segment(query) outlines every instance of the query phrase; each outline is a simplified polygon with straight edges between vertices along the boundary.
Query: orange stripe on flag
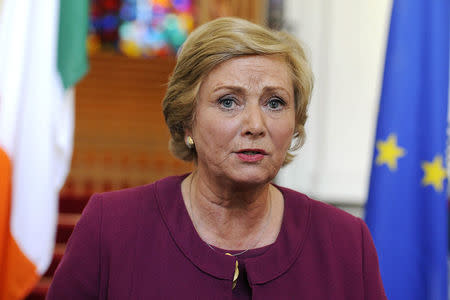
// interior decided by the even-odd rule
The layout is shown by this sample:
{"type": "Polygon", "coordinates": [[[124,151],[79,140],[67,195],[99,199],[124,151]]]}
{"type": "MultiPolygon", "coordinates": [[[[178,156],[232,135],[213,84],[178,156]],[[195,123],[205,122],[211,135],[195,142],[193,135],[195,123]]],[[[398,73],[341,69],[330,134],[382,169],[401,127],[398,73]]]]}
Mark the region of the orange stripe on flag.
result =
{"type": "Polygon", "coordinates": [[[9,224],[10,220],[11,200],[12,178],[12,168],[10,159],[4,151],[0,147],[0,300],[16,300],[23,299],[31,290],[37,282],[39,278],[35,265],[24,255],[15,241],[11,234],[9,224]]]}
{"type": "Polygon", "coordinates": [[[10,208],[11,204],[10,202],[11,196],[11,163],[6,153],[0,147],[0,300],[6,299],[2,295],[4,288],[6,276],[6,257],[8,241],[9,231],[10,208]]]}
{"type": "Polygon", "coordinates": [[[40,277],[37,272],[36,267],[22,252],[15,241],[9,233],[7,241],[8,252],[6,258],[6,269],[2,270],[2,272],[6,270],[5,274],[6,276],[4,283],[4,288],[1,293],[0,296],[2,300],[20,300],[26,297],[37,283],[40,277]]]}

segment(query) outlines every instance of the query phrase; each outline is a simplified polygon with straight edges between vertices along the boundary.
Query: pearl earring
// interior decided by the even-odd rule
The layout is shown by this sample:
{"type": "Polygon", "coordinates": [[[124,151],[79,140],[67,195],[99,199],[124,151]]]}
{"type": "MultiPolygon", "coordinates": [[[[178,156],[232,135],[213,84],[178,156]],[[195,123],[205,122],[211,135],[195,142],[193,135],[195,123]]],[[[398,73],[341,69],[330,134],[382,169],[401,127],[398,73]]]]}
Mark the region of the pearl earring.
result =
{"type": "Polygon", "coordinates": [[[187,136],[186,139],[186,144],[189,149],[192,149],[193,148],[195,143],[194,142],[193,138],[191,136],[187,136]]]}

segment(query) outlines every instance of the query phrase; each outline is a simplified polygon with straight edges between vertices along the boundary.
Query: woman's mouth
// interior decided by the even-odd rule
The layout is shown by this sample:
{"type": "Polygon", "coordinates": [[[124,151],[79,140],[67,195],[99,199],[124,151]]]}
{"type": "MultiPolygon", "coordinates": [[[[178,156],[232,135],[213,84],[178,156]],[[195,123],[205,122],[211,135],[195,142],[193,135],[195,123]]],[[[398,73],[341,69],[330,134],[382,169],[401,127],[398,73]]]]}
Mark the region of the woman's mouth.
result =
{"type": "Polygon", "coordinates": [[[239,159],[246,162],[255,162],[260,161],[264,158],[267,153],[262,149],[243,149],[236,152],[239,159]]]}

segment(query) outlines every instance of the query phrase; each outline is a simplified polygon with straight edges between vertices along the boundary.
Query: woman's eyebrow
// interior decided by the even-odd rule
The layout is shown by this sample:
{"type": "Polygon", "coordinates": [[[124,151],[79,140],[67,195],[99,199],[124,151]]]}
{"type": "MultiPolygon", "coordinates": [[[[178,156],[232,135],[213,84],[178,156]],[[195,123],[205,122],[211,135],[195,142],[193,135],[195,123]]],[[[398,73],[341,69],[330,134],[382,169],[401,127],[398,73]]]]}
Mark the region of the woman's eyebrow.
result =
{"type": "Polygon", "coordinates": [[[244,93],[246,89],[240,86],[232,85],[220,85],[220,84],[214,88],[213,91],[214,92],[225,89],[228,90],[230,90],[239,93],[244,93]]]}
{"type": "Polygon", "coordinates": [[[281,86],[268,86],[263,89],[264,92],[273,92],[282,91],[287,94],[290,95],[291,93],[285,88],[281,86]]]}
{"type": "MultiPolygon", "coordinates": [[[[228,90],[230,90],[239,93],[245,93],[246,89],[240,86],[234,85],[220,85],[220,84],[214,88],[213,91],[214,92],[225,89],[228,90]]],[[[291,93],[285,88],[281,86],[267,86],[263,88],[263,93],[272,92],[282,91],[287,94],[290,95],[291,93]]]]}

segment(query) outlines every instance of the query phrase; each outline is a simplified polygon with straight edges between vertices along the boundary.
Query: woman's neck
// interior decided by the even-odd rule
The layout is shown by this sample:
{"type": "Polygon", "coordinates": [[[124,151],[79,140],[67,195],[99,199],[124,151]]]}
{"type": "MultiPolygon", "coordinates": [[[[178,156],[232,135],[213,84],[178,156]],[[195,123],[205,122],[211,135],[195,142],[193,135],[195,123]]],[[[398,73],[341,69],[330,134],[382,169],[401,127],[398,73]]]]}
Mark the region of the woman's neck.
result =
{"type": "Polygon", "coordinates": [[[243,250],[249,248],[258,248],[273,243],[278,233],[281,223],[283,208],[283,200],[280,192],[268,183],[262,186],[248,188],[220,185],[214,183],[210,178],[206,178],[195,172],[182,181],[182,191],[185,204],[195,228],[202,239],[207,243],[223,249],[234,250],[243,250]]]}

